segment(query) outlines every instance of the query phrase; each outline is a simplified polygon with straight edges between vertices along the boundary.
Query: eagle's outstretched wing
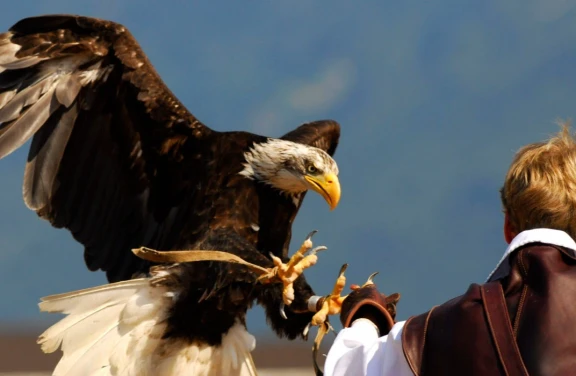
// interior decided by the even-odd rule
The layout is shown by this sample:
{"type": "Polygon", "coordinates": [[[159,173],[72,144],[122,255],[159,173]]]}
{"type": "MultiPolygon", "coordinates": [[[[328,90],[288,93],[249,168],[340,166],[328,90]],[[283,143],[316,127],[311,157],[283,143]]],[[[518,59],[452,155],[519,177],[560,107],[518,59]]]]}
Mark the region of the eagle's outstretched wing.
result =
{"type": "Polygon", "coordinates": [[[194,187],[209,172],[213,142],[218,133],[209,129],[194,117],[167,88],[129,31],[119,24],[92,18],[64,15],[30,17],[17,23],[6,33],[0,35],[0,158],[8,155],[32,137],[32,142],[25,173],[23,192],[26,205],[55,226],[68,228],[76,239],[85,246],[85,260],[90,270],[104,269],[110,281],[129,278],[133,273],[146,270],[144,262],[133,255],[128,249],[144,245],[155,247],[178,236],[178,227],[173,225],[178,218],[179,205],[183,197],[193,200],[194,187]]]}

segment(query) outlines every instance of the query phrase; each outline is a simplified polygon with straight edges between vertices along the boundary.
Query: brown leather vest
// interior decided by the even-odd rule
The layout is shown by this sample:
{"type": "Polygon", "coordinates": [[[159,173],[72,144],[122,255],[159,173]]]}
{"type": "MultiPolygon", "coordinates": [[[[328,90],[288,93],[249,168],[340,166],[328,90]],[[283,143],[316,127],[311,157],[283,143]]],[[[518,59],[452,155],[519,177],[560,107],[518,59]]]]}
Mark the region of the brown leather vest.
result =
{"type": "MultiPolygon", "coordinates": [[[[516,251],[510,259],[511,271],[508,277],[499,280],[503,288],[507,307],[515,338],[527,371],[532,376],[576,375],[576,259],[571,251],[560,247],[537,243],[525,246],[516,251]]],[[[492,339],[483,307],[479,285],[473,283],[465,294],[434,308],[429,312],[410,318],[405,325],[402,336],[404,354],[414,374],[418,376],[450,375],[485,376],[507,375],[502,368],[499,352],[492,339]]]]}

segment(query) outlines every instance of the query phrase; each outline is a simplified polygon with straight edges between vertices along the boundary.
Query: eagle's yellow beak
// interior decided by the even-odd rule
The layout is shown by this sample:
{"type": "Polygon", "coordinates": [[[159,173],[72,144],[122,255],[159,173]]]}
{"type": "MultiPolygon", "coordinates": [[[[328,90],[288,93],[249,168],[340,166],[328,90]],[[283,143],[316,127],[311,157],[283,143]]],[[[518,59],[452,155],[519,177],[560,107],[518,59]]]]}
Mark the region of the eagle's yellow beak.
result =
{"type": "Polygon", "coordinates": [[[311,185],[312,189],[321,195],[326,201],[329,205],[331,210],[335,209],[339,202],[341,194],[340,184],[338,178],[334,173],[328,173],[322,176],[314,176],[306,175],[305,178],[311,185]]]}

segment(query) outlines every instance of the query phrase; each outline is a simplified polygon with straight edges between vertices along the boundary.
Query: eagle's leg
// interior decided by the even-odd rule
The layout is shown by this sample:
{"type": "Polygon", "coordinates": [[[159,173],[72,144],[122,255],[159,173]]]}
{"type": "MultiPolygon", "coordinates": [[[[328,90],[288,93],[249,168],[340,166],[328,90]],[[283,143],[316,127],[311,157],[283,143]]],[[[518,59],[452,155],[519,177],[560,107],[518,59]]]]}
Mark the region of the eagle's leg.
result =
{"type": "MultiPolygon", "coordinates": [[[[306,337],[311,326],[326,326],[327,330],[333,330],[328,320],[328,316],[332,315],[336,315],[341,312],[342,304],[348,295],[344,296],[340,296],[343,290],[346,282],[345,271],[348,265],[344,264],[340,269],[338,277],[331,293],[325,297],[320,299],[317,304],[317,307],[320,307],[312,318],[311,322],[308,324],[304,330],[304,337],[306,337]]],[[[366,282],[361,286],[364,287],[373,284],[373,279],[378,273],[377,271],[369,276],[366,282]]]]}
{"type": "MultiPolygon", "coordinates": [[[[313,231],[308,235],[298,251],[293,255],[287,263],[283,263],[280,258],[271,254],[270,255],[275,266],[269,273],[259,277],[259,281],[264,282],[270,282],[274,280],[280,280],[283,285],[283,305],[291,305],[295,298],[293,283],[306,269],[316,264],[318,257],[317,252],[328,249],[324,246],[320,246],[312,249],[313,245],[311,238],[318,231],[313,231]]],[[[285,317],[282,304],[280,311],[283,317],[285,317]]]]}
{"type": "MultiPolygon", "coordinates": [[[[328,318],[331,315],[335,315],[341,312],[342,305],[347,296],[341,296],[346,280],[344,273],[348,265],[344,264],[341,268],[337,279],[333,289],[332,293],[315,302],[317,309],[316,313],[308,324],[304,329],[303,336],[306,340],[311,326],[319,326],[318,331],[315,339],[312,350],[314,370],[316,374],[322,374],[317,361],[317,354],[324,336],[329,332],[334,330],[330,324],[328,318]]],[[[373,277],[378,274],[377,272],[370,275],[366,282],[362,287],[373,284],[373,277]]]]}

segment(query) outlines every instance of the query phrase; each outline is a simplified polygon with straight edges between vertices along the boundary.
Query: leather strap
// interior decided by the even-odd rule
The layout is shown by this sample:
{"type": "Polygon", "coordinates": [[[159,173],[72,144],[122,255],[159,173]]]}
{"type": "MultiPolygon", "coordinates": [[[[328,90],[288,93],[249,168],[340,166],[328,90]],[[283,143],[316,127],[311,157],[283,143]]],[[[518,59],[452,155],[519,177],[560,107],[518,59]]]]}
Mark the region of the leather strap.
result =
{"type": "Polygon", "coordinates": [[[483,304],[491,334],[493,339],[504,371],[507,376],[529,376],[523,361],[515,338],[513,332],[502,288],[499,282],[491,282],[481,286],[481,293],[484,304],[483,304]]]}
{"type": "Polygon", "coordinates": [[[240,264],[244,265],[260,275],[264,275],[270,273],[270,270],[255,264],[250,263],[235,255],[224,251],[208,250],[193,250],[171,251],[159,251],[145,247],[136,248],[131,250],[136,256],[145,260],[160,263],[179,263],[188,262],[211,261],[226,262],[240,264]]]}

